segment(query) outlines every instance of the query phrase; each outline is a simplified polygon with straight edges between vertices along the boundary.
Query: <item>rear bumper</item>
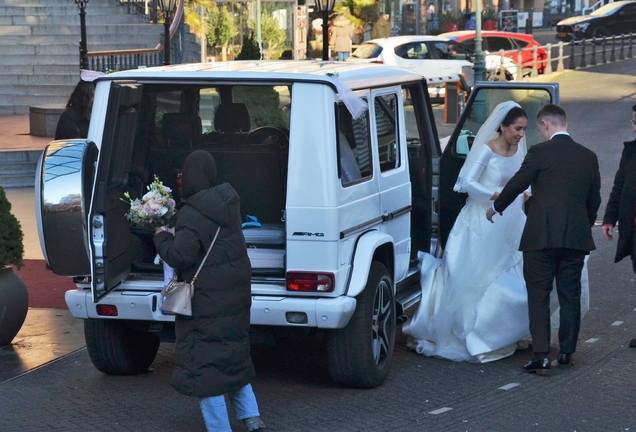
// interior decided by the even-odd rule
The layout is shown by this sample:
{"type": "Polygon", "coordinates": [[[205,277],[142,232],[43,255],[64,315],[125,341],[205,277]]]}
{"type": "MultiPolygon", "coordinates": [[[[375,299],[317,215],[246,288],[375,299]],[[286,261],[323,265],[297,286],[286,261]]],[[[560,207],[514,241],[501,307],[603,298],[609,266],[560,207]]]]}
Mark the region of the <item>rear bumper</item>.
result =
{"type": "MultiPolygon", "coordinates": [[[[343,296],[332,298],[300,298],[276,296],[261,296],[257,295],[252,297],[251,316],[251,324],[255,325],[297,327],[311,327],[329,329],[342,328],[346,326],[355,310],[356,304],[355,298],[343,296]],[[306,314],[306,321],[301,324],[287,321],[290,313],[296,316],[306,314]]],[[[110,293],[100,301],[98,305],[113,305],[117,307],[118,316],[103,316],[98,314],[89,289],[79,289],[67,291],[65,295],[67,306],[75,318],[85,319],[92,318],[158,321],[165,322],[174,321],[174,316],[163,314],[159,308],[161,301],[161,294],[157,292],[139,291],[115,291],[110,293]]]]}

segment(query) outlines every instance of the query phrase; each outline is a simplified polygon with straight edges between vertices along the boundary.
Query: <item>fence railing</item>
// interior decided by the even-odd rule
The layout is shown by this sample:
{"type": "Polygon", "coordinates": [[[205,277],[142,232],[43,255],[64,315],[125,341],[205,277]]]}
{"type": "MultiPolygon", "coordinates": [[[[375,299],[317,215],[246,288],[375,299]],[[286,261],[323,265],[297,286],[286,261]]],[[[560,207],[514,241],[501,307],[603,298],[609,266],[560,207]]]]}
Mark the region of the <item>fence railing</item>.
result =
{"type": "Polygon", "coordinates": [[[516,53],[516,63],[517,74],[514,79],[519,81],[528,76],[533,77],[538,76],[540,71],[547,75],[567,69],[571,70],[633,58],[636,56],[635,39],[631,33],[624,35],[578,40],[565,43],[549,44],[543,46],[509,51],[499,50],[501,58],[499,75],[502,79],[505,75],[505,66],[503,57],[512,53],[516,53]],[[531,64],[522,62],[523,52],[532,51],[533,59],[531,64]],[[540,50],[545,50],[546,56],[542,58],[539,54],[540,50]],[[530,75],[526,72],[531,69],[530,75]]]}

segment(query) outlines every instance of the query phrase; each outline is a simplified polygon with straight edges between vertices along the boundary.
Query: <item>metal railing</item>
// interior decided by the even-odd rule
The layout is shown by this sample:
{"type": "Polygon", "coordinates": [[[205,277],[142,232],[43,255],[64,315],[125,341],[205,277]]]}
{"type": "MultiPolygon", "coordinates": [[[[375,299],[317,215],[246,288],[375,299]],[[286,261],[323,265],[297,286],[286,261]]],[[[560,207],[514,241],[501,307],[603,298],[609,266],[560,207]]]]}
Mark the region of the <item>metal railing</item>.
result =
{"type": "Polygon", "coordinates": [[[127,7],[128,14],[133,14],[142,16],[147,22],[151,22],[156,23],[156,19],[158,15],[158,11],[157,0],[116,0],[121,4],[127,7]]]}
{"type": "Polygon", "coordinates": [[[632,33],[615,36],[578,40],[565,43],[561,41],[557,44],[548,44],[544,46],[508,51],[500,50],[499,55],[501,56],[499,76],[504,80],[505,72],[504,55],[516,52],[516,65],[517,73],[514,80],[520,81],[527,77],[537,77],[540,71],[547,75],[567,69],[571,70],[633,58],[636,56],[635,39],[632,33]],[[522,62],[523,52],[531,51],[533,55],[533,60],[531,65],[522,62]],[[547,55],[543,58],[539,58],[539,49],[544,49],[547,55]],[[553,54],[556,49],[556,56],[553,54]]]}

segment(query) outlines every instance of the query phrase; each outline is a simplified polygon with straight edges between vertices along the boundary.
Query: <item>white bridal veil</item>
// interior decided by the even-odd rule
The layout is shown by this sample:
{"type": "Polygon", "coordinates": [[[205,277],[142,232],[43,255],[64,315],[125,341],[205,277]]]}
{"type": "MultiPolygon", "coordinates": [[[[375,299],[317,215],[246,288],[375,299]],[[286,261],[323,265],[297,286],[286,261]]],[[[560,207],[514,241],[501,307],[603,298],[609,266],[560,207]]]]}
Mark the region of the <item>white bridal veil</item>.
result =
{"type": "MultiPolygon", "coordinates": [[[[473,142],[472,147],[460,172],[454,188],[455,192],[467,192],[465,188],[468,180],[466,175],[467,169],[475,159],[476,155],[480,154],[479,147],[484,146],[499,135],[497,131],[510,110],[515,107],[520,107],[519,104],[513,101],[507,101],[498,104],[494,109],[484,124],[480,128],[473,142]]],[[[518,149],[523,159],[527,151],[525,135],[519,143],[518,149]]]]}

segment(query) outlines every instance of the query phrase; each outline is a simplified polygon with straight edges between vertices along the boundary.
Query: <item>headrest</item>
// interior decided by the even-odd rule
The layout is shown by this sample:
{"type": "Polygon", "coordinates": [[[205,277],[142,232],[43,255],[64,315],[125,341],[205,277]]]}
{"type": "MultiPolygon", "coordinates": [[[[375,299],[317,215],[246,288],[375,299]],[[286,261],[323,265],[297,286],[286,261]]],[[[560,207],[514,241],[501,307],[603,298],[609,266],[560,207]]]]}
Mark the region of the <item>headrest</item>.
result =
{"type": "Polygon", "coordinates": [[[214,122],[215,130],[219,132],[230,133],[249,132],[251,127],[249,113],[245,104],[241,103],[223,103],[218,106],[215,113],[214,122]]]}
{"type": "Polygon", "coordinates": [[[200,142],[202,135],[202,125],[200,117],[196,114],[186,113],[165,113],[162,118],[162,132],[164,140],[169,147],[176,148],[192,148],[200,142]]]}

